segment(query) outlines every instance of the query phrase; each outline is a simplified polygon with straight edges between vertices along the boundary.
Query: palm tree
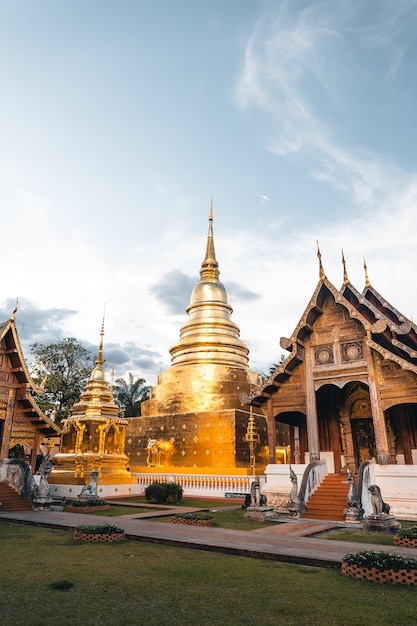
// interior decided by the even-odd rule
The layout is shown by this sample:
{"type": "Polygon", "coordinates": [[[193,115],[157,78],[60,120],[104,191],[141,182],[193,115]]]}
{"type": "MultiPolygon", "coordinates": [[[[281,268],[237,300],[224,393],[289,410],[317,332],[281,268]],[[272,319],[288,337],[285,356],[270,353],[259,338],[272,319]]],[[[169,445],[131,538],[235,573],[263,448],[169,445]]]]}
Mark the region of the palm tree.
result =
{"type": "Polygon", "coordinates": [[[143,401],[149,398],[149,393],[150,387],[145,385],[145,378],[137,378],[135,381],[133,374],[129,372],[127,381],[123,378],[118,378],[113,389],[113,393],[116,404],[120,407],[121,411],[125,417],[135,417],[141,415],[141,405],[143,401]]]}

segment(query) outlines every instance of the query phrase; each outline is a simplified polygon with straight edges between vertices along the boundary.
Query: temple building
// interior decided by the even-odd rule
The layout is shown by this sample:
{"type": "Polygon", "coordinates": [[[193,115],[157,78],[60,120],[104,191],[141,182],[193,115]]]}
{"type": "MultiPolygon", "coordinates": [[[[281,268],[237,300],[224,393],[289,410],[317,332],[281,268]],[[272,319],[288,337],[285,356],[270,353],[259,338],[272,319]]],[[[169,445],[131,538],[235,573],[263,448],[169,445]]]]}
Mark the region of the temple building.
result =
{"type": "Polygon", "coordinates": [[[36,395],[42,393],[42,389],[36,386],[28,370],[22,351],[15,323],[15,316],[16,309],[6,322],[0,323],[0,461],[8,457],[21,458],[27,461],[34,474],[36,468],[37,460],[41,455],[40,445],[48,442],[49,438],[57,437],[60,433],[58,426],[42,412],[35,400],[36,395]]]}
{"type": "Polygon", "coordinates": [[[259,390],[246,399],[256,410],[263,410],[268,421],[270,464],[276,464],[274,439],[277,423],[288,428],[290,443],[289,462],[296,464],[304,464],[325,458],[329,473],[348,469],[354,474],[363,461],[373,459],[387,481],[392,474],[399,485],[402,476],[415,476],[410,466],[417,466],[417,326],[392,306],[370,284],[365,263],[365,287],[360,294],[350,282],[342,255],[344,278],[341,290],[334,287],[325,275],[319,250],[319,281],[305,311],[290,338],[281,338],[281,347],[289,351],[289,355],[259,390]]]}
{"type": "Polygon", "coordinates": [[[252,409],[243,405],[239,394],[261,388],[261,375],[250,369],[248,364],[249,350],[240,337],[240,330],[231,318],[232,311],[224,285],[220,282],[213,237],[213,216],[211,208],[205,256],[200,268],[200,277],[193,290],[187,312],[188,318],[180,331],[180,340],[170,349],[171,366],[160,375],[156,385],[151,390],[150,398],[142,404],[142,417],[130,419],[126,441],[126,451],[129,456],[131,470],[138,472],[167,471],[170,467],[180,472],[229,474],[237,473],[244,474],[253,470],[253,465],[263,471],[268,460],[266,420],[261,413],[251,415],[252,409]],[[256,436],[254,461],[251,465],[248,437],[256,436]],[[250,428],[255,434],[248,434],[249,421],[250,428]]]}
{"type": "Polygon", "coordinates": [[[49,479],[53,495],[71,497],[78,496],[83,486],[89,483],[92,472],[98,472],[99,496],[114,495],[118,492],[128,493],[129,489],[120,487],[136,483],[128,469],[128,457],[124,454],[125,437],[128,420],[119,417],[119,408],[114,401],[112,390],[107,382],[104,369],[103,348],[104,326],[103,322],[98,353],[95,365],[85,390],[81,395],[78,403],[74,404],[71,414],[62,424],[63,433],[60,452],[53,457],[54,466],[49,479]]]}

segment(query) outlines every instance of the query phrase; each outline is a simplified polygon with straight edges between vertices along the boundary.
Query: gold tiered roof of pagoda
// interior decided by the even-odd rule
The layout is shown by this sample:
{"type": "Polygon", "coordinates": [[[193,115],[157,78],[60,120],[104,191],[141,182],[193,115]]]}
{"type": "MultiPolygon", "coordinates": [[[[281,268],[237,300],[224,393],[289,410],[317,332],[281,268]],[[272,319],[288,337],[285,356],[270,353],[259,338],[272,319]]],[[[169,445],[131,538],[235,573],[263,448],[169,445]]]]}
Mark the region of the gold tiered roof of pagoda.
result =
{"type": "Polygon", "coordinates": [[[104,363],[103,352],[104,322],[100,334],[100,341],[98,353],[94,368],[91,374],[85,390],[80,396],[80,400],[73,406],[71,415],[69,421],[81,420],[86,421],[94,421],[111,420],[117,423],[127,423],[126,419],[118,418],[119,408],[114,401],[112,392],[106,380],[106,375],[103,367],[104,363]]]}
{"type": "Polygon", "coordinates": [[[232,308],[229,304],[226,289],[219,279],[219,271],[215,253],[213,234],[213,214],[211,206],[209,217],[209,226],[205,257],[201,265],[200,274],[200,279],[196,284],[191,295],[190,304],[187,309],[188,320],[180,330],[180,340],[170,350],[172,361],[172,366],[210,363],[227,365],[233,367],[248,367],[248,347],[239,339],[240,331],[237,325],[231,320],[232,308]]]}

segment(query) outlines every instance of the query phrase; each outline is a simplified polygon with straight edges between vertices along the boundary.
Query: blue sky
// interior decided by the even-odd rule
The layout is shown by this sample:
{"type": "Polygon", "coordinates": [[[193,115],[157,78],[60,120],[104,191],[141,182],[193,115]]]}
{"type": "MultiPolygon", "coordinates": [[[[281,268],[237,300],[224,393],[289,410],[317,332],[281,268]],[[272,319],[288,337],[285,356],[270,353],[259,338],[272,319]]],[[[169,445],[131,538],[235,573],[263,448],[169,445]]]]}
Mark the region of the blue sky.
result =
{"type": "Polygon", "coordinates": [[[60,0],[0,0],[0,196],[3,270],[0,293],[0,318],[7,319],[19,297],[18,325],[28,361],[28,344],[73,336],[93,348],[97,346],[103,310],[106,306],[105,347],[108,369],[114,361],[117,375],[132,371],[151,383],[170,364],[169,347],[176,342],[205,251],[210,200],[213,196],[215,246],[221,273],[242,339],[249,345],[252,368],[264,373],[280,356],[279,337],[291,335],[318,281],[317,239],[327,276],[338,288],[342,283],[341,251],[343,247],[350,280],[360,291],[364,286],[363,257],[373,286],[406,315],[414,320],[417,314],[415,282],[417,218],[417,2],[413,0],[350,0],[346,1],[188,0],[60,0]]]}

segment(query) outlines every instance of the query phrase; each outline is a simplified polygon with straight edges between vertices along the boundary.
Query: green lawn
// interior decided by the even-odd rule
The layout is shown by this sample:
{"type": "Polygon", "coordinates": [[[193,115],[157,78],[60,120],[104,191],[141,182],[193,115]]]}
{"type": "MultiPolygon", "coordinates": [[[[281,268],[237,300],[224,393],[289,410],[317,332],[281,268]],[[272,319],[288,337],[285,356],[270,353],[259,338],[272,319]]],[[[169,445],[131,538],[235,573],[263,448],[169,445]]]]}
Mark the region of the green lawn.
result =
{"type": "MultiPolygon", "coordinates": [[[[199,501],[199,508],[212,512],[211,513],[215,519],[217,527],[239,530],[252,530],[270,525],[276,524],[278,522],[251,522],[244,519],[244,510],[236,505],[237,508],[233,510],[226,509],[227,506],[234,506],[233,502],[224,504],[218,508],[216,503],[214,504],[207,501],[199,501]]],[[[167,507],[164,505],[153,505],[149,507],[128,507],[120,505],[111,505],[110,510],[97,512],[93,515],[102,516],[119,516],[145,512],[149,510],[154,512],[167,507]]],[[[159,522],[170,522],[170,516],[165,515],[162,517],[153,517],[148,519],[159,522]]],[[[188,504],[183,506],[194,506],[193,500],[186,500],[188,504]]]]}
{"type": "Polygon", "coordinates": [[[202,626],[223,625],[338,626],[389,625],[414,626],[417,622],[417,589],[364,582],[342,576],[339,571],[283,564],[271,561],[245,558],[133,541],[113,544],[79,544],[73,541],[72,532],[0,523],[0,550],[2,566],[0,572],[0,615],[5,626],[71,626],[86,625],[127,626],[145,624],[149,626],[202,626]]]}
{"type": "MultiPolygon", "coordinates": [[[[394,535],[388,533],[368,532],[368,531],[345,528],[343,529],[337,529],[329,531],[318,536],[317,538],[329,540],[344,541],[351,541],[359,543],[366,543],[384,545],[394,545],[394,535]]],[[[415,522],[401,521],[402,528],[408,528],[415,525],[415,522]]]]}
{"type": "MultiPolygon", "coordinates": [[[[178,506],[200,508],[218,508],[222,507],[235,506],[239,507],[243,502],[243,498],[241,502],[234,499],[223,499],[218,501],[214,500],[200,499],[194,499],[188,498],[182,500],[179,502],[167,502],[166,504],[158,505],[153,504],[149,506],[155,507],[178,506]]],[[[120,501],[128,502],[134,504],[134,503],[141,504],[149,504],[144,496],[137,496],[139,497],[125,498],[121,498],[120,501]]],[[[107,502],[111,502],[111,500],[107,500],[107,502]]]]}

